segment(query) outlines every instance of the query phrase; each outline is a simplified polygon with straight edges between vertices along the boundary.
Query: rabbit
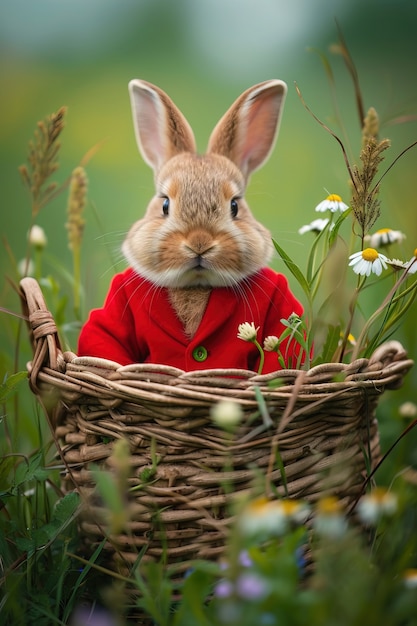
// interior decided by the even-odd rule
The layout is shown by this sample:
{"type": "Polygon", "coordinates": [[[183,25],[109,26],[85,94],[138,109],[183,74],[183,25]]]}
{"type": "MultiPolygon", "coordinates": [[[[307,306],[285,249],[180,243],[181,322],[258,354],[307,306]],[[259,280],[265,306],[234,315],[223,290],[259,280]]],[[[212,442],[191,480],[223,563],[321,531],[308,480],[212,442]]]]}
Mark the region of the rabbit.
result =
{"type": "MultiPolygon", "coordinates": [[[[271,234],[252,214],[244,196],[250,175],[267,160],[275,143],[287,89],[283,81],[275,79],[257,84],[242,93],[218,122],[210,136],[206,154],[198,154],[193,132],[186,118],[163,90],[145,80],[133,79],[129,84],[135,134],[140,154],[154,172],[155,191],[144,216],[131,227],[121,248],[130,268],[114,277],[103,308],[92,311],[80,334],[77,354],[106,358],[122,365],[140,362],[159,363],[184,370],[226,368],[258,371],[260,350],[251,342],[237,337],[239,323],[253,322],[261,337],[280,334],[285,328],[280,320],[294,313],[301,316],[303,307],[290,290],[286,277],[267,267],[273,252],[271,234]]],[[[263,373],[278,370],[277,354],[266,353],[263,373]]],[[[290,365],[296,348],[284,349],[290,365]]]]}

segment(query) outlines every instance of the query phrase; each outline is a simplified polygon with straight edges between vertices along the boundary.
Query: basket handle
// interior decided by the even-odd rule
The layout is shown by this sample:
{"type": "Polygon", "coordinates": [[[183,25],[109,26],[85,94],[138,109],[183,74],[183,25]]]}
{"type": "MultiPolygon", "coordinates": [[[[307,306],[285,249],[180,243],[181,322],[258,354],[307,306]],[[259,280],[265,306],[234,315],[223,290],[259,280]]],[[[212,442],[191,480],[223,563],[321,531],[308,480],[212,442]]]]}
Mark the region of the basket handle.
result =
{"type": "Polygon", "coordinates": [[[28,319],[30,333],[33,350],[33,359],[28,367],[31,387],[35,392],[39,391],[37,383],[38,375],[41,369],[45,366],[55,371],[64,371],[65,367],[65,363],[60,345],[57,328],[52,314],[47,308],[42,291],[37,281],[33,278],[29,277],[25,277],[20,282],[22,305],[23,310],[28,319]]]}

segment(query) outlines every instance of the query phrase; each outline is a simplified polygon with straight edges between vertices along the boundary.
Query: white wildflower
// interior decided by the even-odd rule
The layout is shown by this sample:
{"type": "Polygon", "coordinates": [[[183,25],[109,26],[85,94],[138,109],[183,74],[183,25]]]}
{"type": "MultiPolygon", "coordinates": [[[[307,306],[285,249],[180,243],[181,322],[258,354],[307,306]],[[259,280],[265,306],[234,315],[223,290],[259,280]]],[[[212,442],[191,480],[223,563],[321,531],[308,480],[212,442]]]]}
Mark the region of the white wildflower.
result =
{"type": "Polygon", "coordinates": [[[315,210],[318,212],[324,212],[329,210],[333,213],[339,211],[344,212],[349,206],[345,204],[340,196],[336,194],[330,194],[326,199],[321,202],[316,206],[315,210]]]}
{"type": "Polygon", "coordinates": [[[307,519],[310,513],[310,509],[306,503],[296,500],[287,499],[277,500],[270,500],[265,497],[260,497],[250,502],[244,509],[238,519],[238,522],[241,532],[246,536],[270,537],[284,534],[290,528],[292,524],[303,524],[307,519]]]}
{"type": "Polygon", "coordinates": [[[408,274],[413,274],[417,272],[417,247],[414,251],[413,255],[409,261],[404,264],[404,267],[408,269],[408,274]]]}
{"type": "Polygon", "coordinates": [[[272,352],[277,351],[277,350],[279,346],[279,341],[278,337],[274,336],[267,336],[264,340],[264,350],[268,352],[272,352]]]}
{"type": "Polygon", "coordinates": [[[257,333],[259,329],[259,326],[255,328],[254,322],[244,322],[238,326],[238,332],[237,336],[238,338],[248,342],[254,342],[257,338],[257,333]]]}
{"type": "Polygon", "coordinates": [[[337,539],[344,535],[348,527],[348,524],[340,501],[335,496],[322,497],[318,502],[316,514],[314,518],[314,528],[319,535],[333,539],[337,539]]]}
{"type": "Polygon", "coordinates": [[[366,524],[372,525],[376,524],[381,517],[393,515],[397,509],[397,498],[395,494],[383,488],[375,488],[372,492],[363,496],[359,502],[357,508],[358,515],[362,522],[366,524]]]}
{"type": "Polygon", "coordinates": [[[408,401],[406,401],[400,405],[399,410],[401,417],[408,418],[415,418],[417,415],[417,406],[414,402],[408,401]]]}
{"type": "Polygon", "coordinates": [[[372,272],[379,276],[383,269],[387,269],[388,258],[384,255],[371,248],[367,248],[362,251],[350,255],[349,260],[349,266],[352,266],[353,271],[357,274],[369,276],[372,272]]]}
{"type": "Polygon", "coordinates": [[[30,244],[34,247],[38,249],[42,249],[46,247],[47,243],[47,238],[45,232],[43,228],[37,225],[33,225],[28,234],[28,239],[30,244]]]}
{"type": "MultiPolygon", "coordinates": [[[[314,220],[307,225],[303,225],[298,231],[299,234],[304,234],[308,232],[318,233],[322,232],[329,222],[330,220],[327,218],[323,219],[319,218],[319,219],[314,220]]],[[[333,228],[335,225],[331,224],[330,228],[333,228]]]]}
{"type": "Polygon", "coordinates": [[[401,243],[406,237],[406,235],[400,231],[387,228],[383,228],[370,235],[366,237],[368,243],[371,248],[377,248],[390,245],[391,244],[397,242],[401,243]]]}
{"type": "Polygon", "coordinates": [[[403,579],[405,586],[409,589],[413,589],[413,590],[417,589],[417,569],[413,568],[408,568],[410,569],[405,570],[403,574],[403,579]]]}

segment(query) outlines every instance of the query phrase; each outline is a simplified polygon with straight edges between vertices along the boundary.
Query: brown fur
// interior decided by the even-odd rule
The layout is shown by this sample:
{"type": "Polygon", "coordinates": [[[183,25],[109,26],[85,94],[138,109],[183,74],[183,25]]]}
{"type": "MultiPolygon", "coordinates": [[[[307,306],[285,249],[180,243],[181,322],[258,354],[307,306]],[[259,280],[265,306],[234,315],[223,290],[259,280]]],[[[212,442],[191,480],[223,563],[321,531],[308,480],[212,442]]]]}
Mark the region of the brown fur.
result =
{"type": "Polygon", "coordinates": [[[170,301],[179,319],[183,325],[186,336],[191,339],[195,334],[204,314],[211,291],[209,288],[186,288],[182,289],[169,289],[169,295],[170,301]]]}

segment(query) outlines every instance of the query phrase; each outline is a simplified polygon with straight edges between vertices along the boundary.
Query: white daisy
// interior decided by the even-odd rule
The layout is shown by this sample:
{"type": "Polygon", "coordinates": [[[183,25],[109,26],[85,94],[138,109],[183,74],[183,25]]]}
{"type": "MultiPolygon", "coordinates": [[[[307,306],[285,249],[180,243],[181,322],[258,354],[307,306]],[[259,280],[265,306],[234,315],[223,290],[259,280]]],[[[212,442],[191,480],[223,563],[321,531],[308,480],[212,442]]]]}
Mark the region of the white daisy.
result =
{"type": "Polygon", "coordinates": [[[417,569],[413,568],[406,569],[403,575],[403,578],[405,585],[408,589],[413,589],[414,591],[417,587],[417,569]]]}
{"type": "Polygon", "coordinates": [[[329,210],[333,213],[337,211],[341,211],[342,212],[348,209],[348,205],[345,204],[340,196],[336,194],[330,194],[327,198],[318,204],[315,209],[318,212],[324,212],[329,210]]]}
{"type": "MultiPolygon", "coordinates": [[[[324,219],[320,219],[313,220],[310,224],[302,226],[298,231],[299,234],[304,234],[308,232],[319,233],[326,227],[329,222],[328,218],[324,219]]],[[[330,228],[334,227],[333,223],[330,228]]]]}
{"type": "Polygon", "coordinates": [[[403,270],[407,267],[405,263],[399,259],[395,258],[391,259],[388,259],[387,262],[394,270],[403,270]]]}
{"type": "Polygon", "coordinates": [[[310,509],[308,505],[301,501],[289,499],[275,500],[270,500],[265,497],[260,497],[247,504],[237,519],[241,532],[246,536],[275,536],[284,534],[294,524],[298,525],[305,523],[310,514],[310,509]]]}
{"type": "Polygon", "coordinates": [[[257,337],[257,333],[259,329],[259,326],[255,328],[254,322],[244,322],[238,326],[238,332],[237,336],[238,338],[248,342],[254,342],[257,337]]]}
{"type": "Polygon", "coordinates": [[[381,517],[393,515],[397,509],[397,498],[395,494],[383,488],[375,488],[372,492],[363,496],[359,502],[357,508],[358,515],[362,522],[366,524],[373,525],[377,523],[381,517]]]}
{"type": "Polygon", "coordinates": [[[375,248],[387,246],[393,243],[397,242],[401,243],[406,237],[406,235],[400,231],[387,228],[383,228],[370,235],[366,237],[370,247],[375,248]]]}
{"type": "Polygon", "coordinates": [[[350,255],[349,259],[350,261],[349,266],[352,266],[353,271],[357,274],[361,275],[370,276],[371,272],[379,276],[383,269],[387,269],[388,258],[384,255],[379,253],[373,248],[367,248],[362,251],[350,255]]]}
{"type": "Polygon", "coordinates": [[[413,256],[409,261],[404,264],[404,267],[408,269],[408,274],[413,274],[417,272],[417,247],[414,251],[413,256]]]}
{"type": "Polygon", "coordinates": [[[348,525],[341,502],[335,496],[327,496],[320,499],[317,504],[316,514],[313,520],[314,528],[319,535],[330,538],[337,539],[341,537],[346,532],[348,525]]]}

